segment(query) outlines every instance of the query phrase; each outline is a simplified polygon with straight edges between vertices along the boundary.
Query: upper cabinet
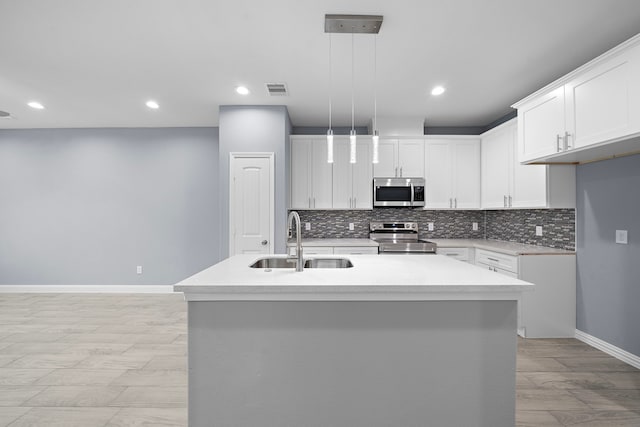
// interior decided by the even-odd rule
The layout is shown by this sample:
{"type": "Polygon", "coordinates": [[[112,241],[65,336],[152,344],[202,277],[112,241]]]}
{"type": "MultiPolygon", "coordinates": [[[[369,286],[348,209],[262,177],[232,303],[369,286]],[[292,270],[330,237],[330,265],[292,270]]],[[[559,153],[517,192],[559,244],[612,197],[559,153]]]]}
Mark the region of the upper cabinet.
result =
{"type": "Polygon", "coordinates": [[[333,171],[332,164],[327,163],[327,156],[326,139],[291,138],[290,193],[290,209],[327,209],[332,208],[332,195],[333,171]]]}
{"type": "Polygon", "coordinates": [[[598,160],[640,151],[640,71],[640,34],[525,99],[514,105],[518,110],[518,121],[519,161],[525,163],[577,163],[598,160]]]}
{"type": "Polygon", "coordinates": [[[489,131],[482,135],[481,173],[482,191],[482,208],[487,209],[518,208],[575,208],[575,165],[523,165],[518,162],[516,146],[517,124],[514,119],[489,131]]]}
{"type": "Polygon", "coordinates": [[[424,152],[424,139],[385,139],[381,138],[379,142],[379,163],[375,164],[373,173],[375,177],[425,177],[424,152]]]}
{"type": "Polygon", "coordinates": [[[356,157],[357,161],[354,165],[349,162],[349,137],[334,137],[333,191],[333,209],[372,209],[372,177],[373,168],[372,161],[371,138],[363,137],[357,139],[356,152],[356,157]]]}
{"type": "Polygon", "coordinates": [[[334,136],[334,164],[327,163],[327,145],[325,137],[292,136],[290,144],[291,149],[290,178],[290,209],[372,209],[372,169],[371,139],[359,138],[357,145],[357,161],[354,165],[349,162],[349,138],[344,136],[334,136]]]}
{"type": "Polygon", "coordinates": [[[451,137],[453,138],[436,137],[427,139],[425,145],[425,166],[426,172],[425,181],[425,208],[430,209],[475,209],[480,208],[480,142],[478,138],[451,137]]]}

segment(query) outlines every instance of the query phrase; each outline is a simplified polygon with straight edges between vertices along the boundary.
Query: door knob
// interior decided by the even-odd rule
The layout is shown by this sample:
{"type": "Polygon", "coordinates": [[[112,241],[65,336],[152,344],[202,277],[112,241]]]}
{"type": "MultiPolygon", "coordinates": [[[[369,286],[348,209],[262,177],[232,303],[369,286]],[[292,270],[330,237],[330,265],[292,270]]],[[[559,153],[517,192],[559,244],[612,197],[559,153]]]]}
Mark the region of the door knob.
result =
{"type": "Polygon", "coordinates": [[[267,245],[268,241],[267,240],[264,240],[260,243],[264,246],[265,245],[267,245]]]}

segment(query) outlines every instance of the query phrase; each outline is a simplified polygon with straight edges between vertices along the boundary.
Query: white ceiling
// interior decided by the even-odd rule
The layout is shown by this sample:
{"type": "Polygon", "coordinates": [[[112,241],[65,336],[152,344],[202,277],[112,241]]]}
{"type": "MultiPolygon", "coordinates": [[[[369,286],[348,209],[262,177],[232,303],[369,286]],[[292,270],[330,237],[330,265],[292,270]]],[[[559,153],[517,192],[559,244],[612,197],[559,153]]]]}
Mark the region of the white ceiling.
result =
{"type": "MultiPolygon", "coordinates": [[[[378,115],[424,117],[427,126],[483,126],[511,111],[509,105],[640,32],[640,5],[637,0],[337,0],[312,1],[294,0],[230,0],[0,0],[0,110],[12,113],[11,119],[0,119],[0,128],[217,126],[219,105],[286,105],[295,126],[327,126],[329,97],[329,35],[324,33],[324,14],[382,14],[385,20],[377,40],[377,83],[378,115]],[[286,82],[290,93],[289,97],[268,97],[264,84],[268,82],[286,82]],[[435,84],[444,84],[448,91],[437,99],[428,94],[435,84]],[[251,95],[242,97],[233,90],[240,83],[251,88],[251,95]],[[153,97],[160,105],[159,111],[148,110],[143,103],[153,97]],[[45,105],[45,110],[33,110],[25,104],[36,99],[45,105]]],[[[333,126],[351,124],[351,35],[333,35],[333,126]]],[[[355,35],[355,125],[366,125],[373,114],[373,35],[355,35]]]]}

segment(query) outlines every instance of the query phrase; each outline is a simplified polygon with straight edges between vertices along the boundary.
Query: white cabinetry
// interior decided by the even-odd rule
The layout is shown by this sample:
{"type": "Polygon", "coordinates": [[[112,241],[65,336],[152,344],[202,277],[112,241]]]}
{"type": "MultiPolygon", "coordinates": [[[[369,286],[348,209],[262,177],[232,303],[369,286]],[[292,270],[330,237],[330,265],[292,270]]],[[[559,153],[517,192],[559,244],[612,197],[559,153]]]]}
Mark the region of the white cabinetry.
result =
{"type": "MultiPolygon", "coordinates": [[[[378,247],[374,246],[316,246],[310,245],[312,246],[305,245],[303,248],[303,256],[312,255],[360,255],[364,254],[371,255],[378,255],[378,247]]],[[[294,246],[288,248],[289,255],[295,256],[297,252],[296,247],[294,246]]]]}
{"type": "Polygon", "coordinates": [[[424,163],[424,139],[380,139],[379,144],[379,163],[374,165],[374,177],[424,177],[425,166],[424,163]]]}
{"type": "Polygon", "coordinates": [[[327,209],[332,208],[332,165],[327,163],[326,140],[320,139],[296,138],[291,137],[291,153],[290,204],[291,209],[327,209]]]}
{"type": "Polygon", "coordinates": [[[425,146],[425,159],[426,179],[425,190],[426,208],[465,209],[474,209],[480,207],[480,140],[476,138],[463,138],[459,137],[451,138],[440,137],[427,139],[425,146]]]}
{"type": "Polygon", "coordinates": [[[514,105],[518,110],[518,121],[519,161],[527,163],[542,163],[583,162],[621,155],[640,150],[640,143],[637,138],[640,134],[640,78],[640,35],[622,44],[514,105]]]}
{"type": "Polygon", "coordinates": [[[357,138],[357,161],[354,165],[349,162],[349,142],[348,137],[343,138],[334,137],[333,190],[333,200],[332,207],[335,209],[372,209],[372,177],[373,169],[371,151],[371,140],[357,138]]]}
{"type": "Polygon", "coordinates": [[[520,335],[529,338],[549,338],[574,337],[576,325],[576,294],[575,255],[526,255],[514,256],[476,248],[476,265],[483,267],[495,272],[524,280],[535,284],[535,289],[531,292],[524,292],[518,302],[518,330],[520,335]]]}
{"type": "Polygon", "coordinates": [[[436,254],[445,256],[461,261],[473,264],[474,254],[474,249],[466,247],[452,248],[441,248],[437,247],[436,254]]]}
{"type": "Polygon", "coordinates": [[[516,208],[575,208],[575,166],[569,165],[523,165],[518,162],[516,150],[517,121],[514,119],[489,131],[482,135],[482,151],[481,156],[482,208],[487,209],[516,208]]]}

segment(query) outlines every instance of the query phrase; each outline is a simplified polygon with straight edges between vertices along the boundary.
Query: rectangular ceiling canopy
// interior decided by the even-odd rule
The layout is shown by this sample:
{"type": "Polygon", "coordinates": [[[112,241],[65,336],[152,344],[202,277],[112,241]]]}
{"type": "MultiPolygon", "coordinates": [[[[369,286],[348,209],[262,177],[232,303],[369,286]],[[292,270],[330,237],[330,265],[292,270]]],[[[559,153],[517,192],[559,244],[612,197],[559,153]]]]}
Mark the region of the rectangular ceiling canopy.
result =
{"type": "Polygon", "coordinates": [[[325,14],[325,33],[354,33],[375,34],[379,33],[383,20],[383,15],[351,15],[325,14]]]}

